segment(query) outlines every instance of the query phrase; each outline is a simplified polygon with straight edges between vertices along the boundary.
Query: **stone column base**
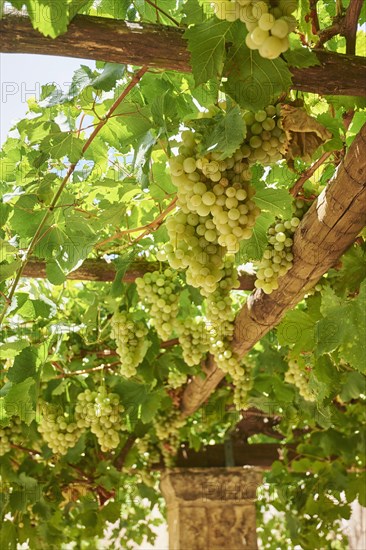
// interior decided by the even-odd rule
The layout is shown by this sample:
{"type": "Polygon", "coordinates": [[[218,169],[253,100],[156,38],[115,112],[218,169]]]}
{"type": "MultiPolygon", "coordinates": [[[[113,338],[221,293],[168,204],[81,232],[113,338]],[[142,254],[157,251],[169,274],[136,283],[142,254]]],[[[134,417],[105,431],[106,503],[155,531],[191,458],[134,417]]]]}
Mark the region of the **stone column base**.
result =
{"type": "Polygon", "coordinates": [[[167,505],[168,512],[169,546],[170,550],[257,550],[256,521],[256,513],[255,506],[256,490],[262,479],[262,475],[260,471],[253,468],[233,467],[229,468],[177,468],[165,471],[161,479],[161,489],[167,505]]]}

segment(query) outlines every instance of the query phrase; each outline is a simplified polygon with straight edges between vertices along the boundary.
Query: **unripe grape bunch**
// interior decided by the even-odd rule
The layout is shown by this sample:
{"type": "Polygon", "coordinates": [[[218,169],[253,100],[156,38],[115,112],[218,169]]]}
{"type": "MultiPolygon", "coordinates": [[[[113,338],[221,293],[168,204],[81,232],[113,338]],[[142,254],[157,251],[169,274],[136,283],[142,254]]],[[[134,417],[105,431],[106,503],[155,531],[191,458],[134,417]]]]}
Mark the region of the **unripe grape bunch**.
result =
{"type": "Polygon", "coordinates": [[[174,458],[177,454],[180,442],[180,438],[179,433],[181,428],[185,425],[186,421],[181,415],[179,410],[175,410],[168,412],[170,413],[165,412],[161,414],[152,422],[158,439],[160,442],[160,446],[166,466],[173,466],[174,462],[174,458]]]}
{"type": "Polygon", "coordinates": [[[162,271],[146,272],[144,276],[136,279],[137,292],[142,302],[149,311],[151,322],[155,329],[159,337],[163,340],[169,339],[174,330],[179,307],[179,288],[180,290],[179,280],[171,269],[166,269],[162,271]]]}
{"type": "Polygon", "coordinates": [[[0,456],[4,455],[11,450],[11,443],[15,444],[19,442],[20,437],[21,433],[21,419],[18,417],[12,417],[9,424],[4,426],[0,425],[0,456]]]}
{"type": "Polygon", "coordinates": [[[241,148],[242,153],[247,162],[251,165],[257,162],[263,165],[270,165],[282,159],[286,151],[288,139],[282,125],[281,108],[281,104],[275,105],[268,105],[265,109],[254,112],[250,111],[244,112],[243,118],[246,124],[247,132],[244,143],[241,148]]]}
{"type": "Polygon", "coordinates": [[[122,376],[128,378],[136,374],[138,366],[143,360],[149,345],[146,335],[148,334],[148,329],[142,321],[135,321],[131,313],[123,312],[118,312],[113,315],[111,322],[112,329],[111,336],[115,339],[117,346],[117,352],[120,358],[121,364],[120,372],[122,376]]]}
{"type": "Polygon", "coordinates": [[[232,258],[225,261],[224,276],[215,292],[206,299],[206,313],[210,329],[210,341],[209,350],[214,356],[218,367],[224,372],[229,374],[235,379],[244,375],[244,371],[240,364],[240,360],[231,349],[231,342],[233,337],[235,313],[232,306],[232,300],[230,294],[231,289],[239,287],[239,283],[236,269],[232,258]]]}
{"type": "Polygon", "coordinates": [[[95,392],[88,389],[84,392],[79,394],[77,399],[77,403],[75,408],[77,424],[80,428],[89,428],[96,437],[103,453],[116,448],[120,443],[119,433],[126,428],[122,415],[124,408],[117,393],[109,393],[105,386],[100,386],[95,392]]]}
{"type": "Polygon", "coordinates": [[[175,389],[179,388],[184,385],[187,381],[187,374],[176,370],[171,370],[168,375],[168,387],[175,389]]]}
{"type": "Polygon", "coordinates": [[[258,50],[261,57],[273,60],[277,58],[289,48],[289,42],[288,35],[296,29],[297,23],[296,19],[292,14],[298,9],[298,4],[297,0],[215,0],[211,2],[215,15],[220,19],[232,22],[238,20],[242,21],[246,26],[248,33],[245,40],[247,47],[253,50],[258,50]]]}
{"type": "Polygon", "coordinates": [[[316,400],[316,397],[314,393],[309,387],[309,378],[307,373],[305,363],[291,359],[288,362],[288,369],[285,374],[285,381],[296,386],[299,391],[299,394],[306,400],[312,402],[316,400]]]}
{"type": "Polygon", "coordinates": [[[177,322],[177,326],[176,330],[179,338],[179,342],[182,348],[183,359],[188,366],[194,366],[199,365],[202,359],[207,352],[209,347],[207,328],[207,324],[203,318],[198,316],[193,318],[187,318],[183,320],[179,319],[177,322]]]}
{"type": "Polygon", "coordinates": [[[254,382],[252,374],[253,368],[252,366],[245,363],[241,365],[244,370],[244,374],[242,376],[234,378],[234,392],[233,399],[235,407],[238,411],[247,409],[249,405],[248,402],[248,392],[252,389],[254,382]]]}
{"type": "Polygon", "coordinates": [[[40,421],[38,426],[38,430],[44,440],[52,451],[56,454],[62,455],[66,454],[69,449],[75,446],[83,432],[83,427],[80,427],[77,422],[73,420],[70,412],[62,410],[60,407],[45,402],[41,404],[41,410],[40,421]]]}
{"type": "Polygon", "coordinates": [[[170,241],[165,248],[168,261],[173,269],[186,269],[187,283],[199,289],[205,297],[214,291],[223,274],[222,269],[225,254],[238,252],[240,241],[251,237],[254,225],[260,210],[252,199],[256,191],[250,186],[251,172],[240,148],[230,157],[220,161],[221,153],[214,152],[203,155],[199,154],[199,141],[193,132],[187,130],[182,133],[182,143],[177,156],[170,159],[170,171],[173,182],[177,188],[179,210],[173,215],[169,217],[166,224],[170,241]]]}
{"type": "Polygon", "coordinates": [[[295,200],[294,213],[291,219],[283,221],[278,220],[277,222],[270,226],[267,233],[268,237],[268,244],[259,263],[256,276],[255,287],[262,289],[264,293],[270,294],[278,288],[278,279],[286,274],[291,268],[293,264],[293,256],[292,252],[293,240],[293,236],[299,224],[305,208],[305,203],[301,200],[295,200]]]}

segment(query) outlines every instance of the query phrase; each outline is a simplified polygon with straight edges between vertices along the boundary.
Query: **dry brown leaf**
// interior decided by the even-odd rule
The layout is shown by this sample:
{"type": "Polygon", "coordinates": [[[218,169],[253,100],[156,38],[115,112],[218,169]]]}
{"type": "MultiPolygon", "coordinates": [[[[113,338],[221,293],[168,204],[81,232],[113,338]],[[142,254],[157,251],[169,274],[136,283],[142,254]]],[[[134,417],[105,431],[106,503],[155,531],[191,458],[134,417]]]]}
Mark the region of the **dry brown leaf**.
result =
{"type": "Polygon", "coordinates": [[[282,109],[282,115],[283,117],[282,124],[288,140],[287,145],[286,160],[290,161],[296,158],[301,158],[307,162],[311,162],[313,154],[320,145],[330,139],[332,135],[326,128],[315,119],[308,115],[304,109],[285,104],[282,109]]]}

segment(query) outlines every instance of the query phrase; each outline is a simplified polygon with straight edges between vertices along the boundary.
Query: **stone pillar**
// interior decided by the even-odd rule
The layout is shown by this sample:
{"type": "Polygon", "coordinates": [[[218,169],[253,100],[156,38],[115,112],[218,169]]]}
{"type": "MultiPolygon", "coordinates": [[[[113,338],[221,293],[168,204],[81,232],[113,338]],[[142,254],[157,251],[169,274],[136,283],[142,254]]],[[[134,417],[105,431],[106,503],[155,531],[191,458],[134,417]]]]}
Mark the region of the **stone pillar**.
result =
{"type": "Polygon", "coordinates": [[[244,467],[231,467],[227,468],[176,468],[166,471],[161,477],[161,489],[167,505],[169,537],[169,550],[239,550],[243,549],[252,550],[257,550],[256,521],[256,513],[255,506],[256,490],[262,479],[262,475],[260,471],[253,468],[244,467]]]}

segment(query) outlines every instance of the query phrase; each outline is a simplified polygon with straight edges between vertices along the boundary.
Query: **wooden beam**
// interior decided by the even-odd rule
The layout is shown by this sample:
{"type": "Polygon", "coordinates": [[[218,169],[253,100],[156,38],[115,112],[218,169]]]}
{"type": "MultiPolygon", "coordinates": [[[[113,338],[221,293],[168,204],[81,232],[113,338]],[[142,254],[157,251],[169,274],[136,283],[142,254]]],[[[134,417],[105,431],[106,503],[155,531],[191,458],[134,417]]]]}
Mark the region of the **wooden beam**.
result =
{"type": "MultiPolygon", "coordinates": [[[[68,274],[66,279],[73,280],[83,280],[90,281],[109,282],[114,280],[116,275],[116,271],[113,263],[108,263],[102,259],[86,259],[81,266],[68,274]]],[[[159,265],[151,262],[137,262],[129,265],[127,270],[123,277],[123,282],[132,283],[139,277],[141,277],[147,272],[155,269],[159,269],[159,265]]],[[[35,258],[31,258],[24,268],[22,277],[47,279],[46,266],[46,262],[35,258]]],[[[255,276],[248,274],[241,274],[239,277],[240,285],[239,290],[253,290],[254,286],[255,276]]]]}
{"type": "MultiPolygon", "coordinates": [[[[313,287],[322,275],[337,263],[338,259],[352,244],[366,223],[366,123],[351,145],[335,176],[306,213],[295,234],[293,251],[294,257],[292,269],[284,276],[279,279],[279,289],[267,296],[260,289],[251,294],[236,318],[233,350],[242,358],[262,337],[279,323],[287,311],[293,309],[303,297],[307,289],[313,287]]],[[[196,377],[188,384],[182,398],[182,412],[184,416],[190,415],[203,404],[225,376],[210,356],[205,373],[207,378],[196,377]]]]}
{"type": "MultiPolygon", "coordinates": [[[[190,56],[184,36],[184,29],[158,25],[123,21],[105,18],[78,15],[72,20],[66,33],[54,39],[45,37],[33,28],[28,17],[20,15],[8,14],[0,22],[0,51],[6,53],[21,53],[40,54],[88,59],[119,63],[126,63],[139,66],[147,65],[151,68],[187,72],[191,72],[190,56]]],[[[366,71],[366,59],[359,57],[318,50],[316,52],[321,65],[304,68],[291,68],[294,89],[326,95],[339,95],[366,96],[364,75],[366,71]]]]}

